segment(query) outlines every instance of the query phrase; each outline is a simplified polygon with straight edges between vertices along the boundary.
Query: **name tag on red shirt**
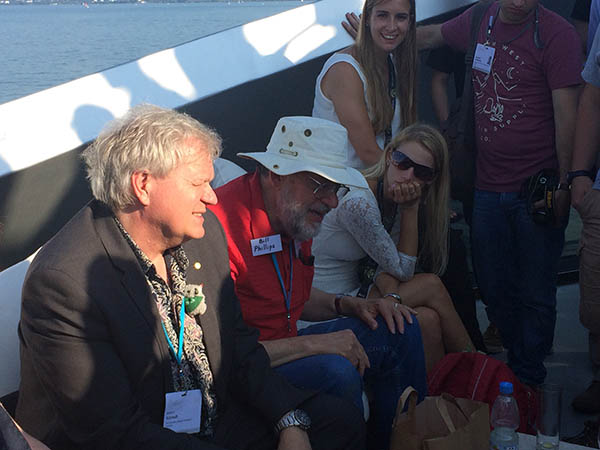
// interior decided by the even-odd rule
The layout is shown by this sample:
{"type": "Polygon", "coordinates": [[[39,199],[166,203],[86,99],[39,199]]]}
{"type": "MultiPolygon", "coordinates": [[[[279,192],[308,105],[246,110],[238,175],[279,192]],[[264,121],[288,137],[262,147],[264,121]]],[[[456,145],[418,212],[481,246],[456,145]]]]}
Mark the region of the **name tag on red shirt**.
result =
{"type": "Polygon", "coordinates": [[[281,236],[278,234],[275,235],[267,236],[259,238],[253,239],[250,242],[253,256],[259,256],[263,255],[270,254],[282,251],[282,247],[281,236]]]}

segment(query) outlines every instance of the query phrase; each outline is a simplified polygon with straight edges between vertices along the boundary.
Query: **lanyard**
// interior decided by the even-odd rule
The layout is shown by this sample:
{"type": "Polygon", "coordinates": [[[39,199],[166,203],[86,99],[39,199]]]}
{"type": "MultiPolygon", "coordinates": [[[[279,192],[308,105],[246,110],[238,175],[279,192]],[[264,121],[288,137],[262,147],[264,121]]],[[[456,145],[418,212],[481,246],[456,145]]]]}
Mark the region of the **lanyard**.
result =
{"type": "MultiPolygon", "coordinates": [[[[536,36],[537,34],[537,28],[539,21],[539,7],[536,7],[535,14],[535,18],[534,22],[533,22],[529,22],[526,26],[524,26],[518,34],[513,38],[505,42],[501,42],[502,45],[507,45],[511,43],[523,35],[531,26],[534,23],[536,24],[536,36]]],[[[490,16],[486,34],[486,43],[483,45],[488,45],[490,42],[491,35],[496,21],[500,13],[500,5],[499,7],[496,16],[490,16]]]]}
{"type": "Polygon", "coordinates": [[[292,247],[294,243],[292,240],[289,244],[290,271],[289,282],[289,289],[290,290],[286,291],[284,283],[278,263],[276,257],[274,253],[271,254],[272,260],[278,277],[284,298],[287,314],[287,318],[288,332],[291,332],[291,312],[290,314],[292,292],[293,276],[293,266],[292,247]]]}
{"type": "MultiPolygon", "coordinates": [[[[395,68],[393,64],[391,55],[388,55],[388,83],[389,95],[391,100],[392,106],[392,121],[395,115],[396,97],[396,83],[395,68]]],[[[392,122],[391,124],[386,128],[384,132],[385,133],[384,148],[391,141],[392,135],[392,122]]]]}
{"type": "Polygon", "coordinates": [[[170,349],[173,356],[176,360],[178,365],[181,365],[183,345],[184,335],[184,327],[185,313],[184,300],[182,303],[180,310],[180,326],[178,344],[178,349],[177,353],[176,353],[172,342],[169,337],[163,322],[161,320],[162,327],[170,349]]]}

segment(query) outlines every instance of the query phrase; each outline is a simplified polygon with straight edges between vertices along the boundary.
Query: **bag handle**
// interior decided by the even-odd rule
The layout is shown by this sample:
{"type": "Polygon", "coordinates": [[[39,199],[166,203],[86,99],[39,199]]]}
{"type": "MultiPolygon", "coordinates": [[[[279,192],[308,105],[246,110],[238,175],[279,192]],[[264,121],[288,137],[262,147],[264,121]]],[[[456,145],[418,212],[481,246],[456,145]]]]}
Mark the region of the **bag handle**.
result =
{"type": "Polygon", "coordinates": [[[401,395],[398,401],[394,423],[395,424],[396,418],[400,417],[405,406],[408,400],[408,408],[407,413],[414,430],[415,416],[415,412],[418,395],[417,391],[411,386],[407,386],[401,395]]]}
{"type": "Polygon", "coordinates": [[[456,431],[456,428],[453,422],[448,410],[447,403],[451,403],[456,406],[461,413],[467,421],[469,421],[469,417],[458,402],[457,402],[456,398],[451,395],[446,393],[442,393],[441,395],[436,398],[436,404],[437,408],[449,431],[452,433],[456,431]]]}

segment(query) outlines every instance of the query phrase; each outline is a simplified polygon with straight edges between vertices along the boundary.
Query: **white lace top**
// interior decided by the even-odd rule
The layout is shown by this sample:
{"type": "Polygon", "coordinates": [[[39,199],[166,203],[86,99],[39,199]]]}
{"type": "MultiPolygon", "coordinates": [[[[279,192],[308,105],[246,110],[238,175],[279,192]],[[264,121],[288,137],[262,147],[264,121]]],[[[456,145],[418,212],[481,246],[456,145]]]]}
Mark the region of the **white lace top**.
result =
{"type": "Polygon", "coordinates": [[[315,273],[312,286],[327,292],[355,294],[360,286],[357,271],[359,261],[368,254],[379,264],[376,275],[382,272],[386,272],[403,281],[413,278],[417,258],[397,251],[396,246],[400,232],[400,209],[390,234],[385,230],[376,199],[371,190],[351,189],[336,208],[326,215],[323,221],[321,230],[313,240],[312,251],[315,257],[315,273]]]}

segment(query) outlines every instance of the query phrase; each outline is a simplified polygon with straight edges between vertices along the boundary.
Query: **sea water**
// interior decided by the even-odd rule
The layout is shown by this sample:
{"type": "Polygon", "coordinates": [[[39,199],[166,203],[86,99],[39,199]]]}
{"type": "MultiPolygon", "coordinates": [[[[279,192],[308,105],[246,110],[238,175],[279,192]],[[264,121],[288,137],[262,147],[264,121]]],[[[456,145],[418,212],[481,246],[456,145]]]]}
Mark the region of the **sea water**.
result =
{"type": "Polygon", "coordinates": [[[244,1],[189,3],[140,3],[118,4],[97,3],[87,0],[88,7],[79,4],[61,5],[0,5],[0,58],[2,69],[0,80],[0,104],[74,79],[134,60],[146,55],[210,34],[284,11],[311,2],[311,0],[269,1],[244,1]]]}

